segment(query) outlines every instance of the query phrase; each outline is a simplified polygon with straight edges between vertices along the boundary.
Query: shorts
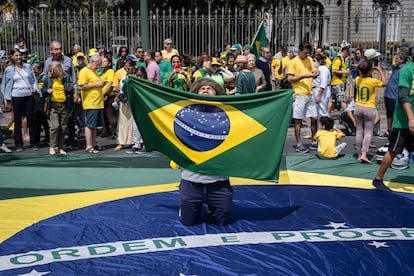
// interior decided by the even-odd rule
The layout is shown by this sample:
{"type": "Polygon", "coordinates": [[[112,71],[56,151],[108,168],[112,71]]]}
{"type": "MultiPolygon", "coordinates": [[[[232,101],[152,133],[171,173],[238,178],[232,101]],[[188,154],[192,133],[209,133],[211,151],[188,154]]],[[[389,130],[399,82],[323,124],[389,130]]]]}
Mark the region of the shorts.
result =
{"type": "Polygon", "coordinates": [[[316,104],[315,104],[313,96],[305,96],[298,94],[296,94],[295,100],[293,104],[293,113],[292,118],[295,119],[303,119],[307,117],[317,117],[317,111],[316,104]]]}
{"type": "Polygon", "coordinates": [[[180,183],[180,203],[181,223],[185,225],[194,225],[202,222],[201,219],[201,210],[204,202],[207,204],[211,212],[211,215],[215,223],[219,225],[226,225],[231,223],[231,218],[233,194],[233,190],[228,179],[224,181],[218,181],[214,183],[206,184],[202,184],[196,183],[182,179],[180,183]]]}
{"type": "Polygon", "coordinates": [[[345,85],[341,84],[336,84],[338,85],[332,85],[331,90],[331,94],[333,98],[334,99],[339,103],[346,102],[345,95],[345,85]]]}
{"type": "Polygon", "coordinates": [[[86,111],[85,109],[86,123],[86,127],[89,128],[96,128],[100,125],[102,125],[102,110],[100,109],[87,109],[86,111]]]}
{"type": "Polygon", "coordinates": [[[396,103],[396,99],[392,99],[390,98],[384,97],[384,101],[386,110],[386,117],[389,118],[393,118],[393,116],[395,108],[396,103]]]}
{"type": "Polygon", "coordinates": [[[414,150],[414,134],[409,131],[409,129],[397,129],[393,128],[390,133],[389,138],[389,143],[388,150],[397,154],[401,154],[403,152],[404,146],[408,151],[409,152],[413,152],[414,150]]]}

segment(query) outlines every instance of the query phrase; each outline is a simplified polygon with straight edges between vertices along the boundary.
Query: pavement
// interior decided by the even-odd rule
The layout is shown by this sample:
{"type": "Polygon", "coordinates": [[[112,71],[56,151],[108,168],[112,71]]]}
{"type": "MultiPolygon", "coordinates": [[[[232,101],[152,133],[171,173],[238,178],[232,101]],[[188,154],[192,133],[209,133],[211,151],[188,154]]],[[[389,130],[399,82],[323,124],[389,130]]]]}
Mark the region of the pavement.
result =
{"type": "MultiPolygon", "coordinates": [[[[3,117],[0,121],[0,126],[2,127],[3,137],[6,144],[9,148],[13,150],[13,154],[48,154],[49,150],[49,146],[45,144],[40,145],[39,151],[33,151],[28,141],[24,141],[24,150],[21,152],[16,152],[12,133],[7,126],[11,120],[11,112],[5,112],[3,117]]],[[[100,154],[131,154],[131,147],[125,148],[120,151],[114,151],[114,149],[117,145],[117,141],[110,137],[103,137],[97,136],[97,144],[100,148],[100,154]]],[[[284,148],[284,154],[298,153],[295,150],[295,144],[294,127],[289,127],[284,148]]],[[[69,154],[73,153],[80,154],[87,154],[85,150],[85,141],[84,137],[80,137],[76,142],[76,147],[72,149],[65,149],[69,154]]],[[[306,139],[305,137],[310,134],[310,121],[306,118],[303,122],[303,126],[301,130],[303,144],[309,146],[311,143],[311,139],[306,139]]],[[[355,143],[355,136],[347,136],[339,141],[348,143],[344,153],[347,154],[355,154],[356,152],[354,145],[355,143]]],[[[388,141],[382,137],[373,136],[371,143],[377,147],[369,150],[375,155],[376,150],[388,141]]],[[[380,133],[384,133],[386,130],[386,119],[385,110],[380,108],[381,125],[381,129],[380,133]]],[[[345,128],[339,124],[340,111],[334,111],[331,116],[335,119],[335,123],[340,129],[345,128]]],[[[308,154],[315,154],[317,150],[310,150],[308,154]]],[[[41,141],[44,138],[42,133],[41,141]]]]}

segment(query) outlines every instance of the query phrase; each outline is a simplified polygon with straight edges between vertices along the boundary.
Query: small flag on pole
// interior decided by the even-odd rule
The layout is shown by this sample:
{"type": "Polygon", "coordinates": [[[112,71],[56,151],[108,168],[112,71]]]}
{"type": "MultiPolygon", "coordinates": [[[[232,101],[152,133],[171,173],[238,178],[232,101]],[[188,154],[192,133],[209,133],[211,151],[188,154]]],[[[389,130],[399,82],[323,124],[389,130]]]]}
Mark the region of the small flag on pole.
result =
{"type": "Polygon", "coordinates": [[[260,54],[260,50],[262,47],[266,47],[269,45],[269,41],[266,35],[266,31],[264,23],[264,21],[263,20],[260,24],[258,29],[252,41],[251,46],[253,46],[253,51],[256,56],[259,56],[260,54]]]}

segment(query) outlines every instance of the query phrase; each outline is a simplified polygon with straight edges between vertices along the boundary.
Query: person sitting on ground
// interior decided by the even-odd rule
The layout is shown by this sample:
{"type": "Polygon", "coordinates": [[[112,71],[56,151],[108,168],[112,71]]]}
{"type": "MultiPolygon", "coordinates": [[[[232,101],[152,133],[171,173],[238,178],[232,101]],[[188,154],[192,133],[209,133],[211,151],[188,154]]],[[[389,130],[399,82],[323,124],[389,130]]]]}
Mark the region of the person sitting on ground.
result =
{"type": "Polygon", "coordinates": [[[336,140],[345,137],[345,134],[340,130],[334,126],[334,120],[328,116],[324,116],[320,118],[320,130],[317,131],[314,138],[318,143],[318,156],[323,159],[334,159],[338,157],[342,152],[345,148],[347,144],[344,142],[336,146],[336,140]]]}
{"type": "MultiPolygon", "coordinates": [[[[208,204],[208,208],[215,223],[219,225],[226,225],[231,223],[231,217],[233,193],[228,176],[218,176],[204,175],[184,169],[181,174],[180,191],[180,220],[183,225],[191,226],[202,222],[201,215],[201,210],[204,203],[208,204]]],[[[209,96],[222,95],[226,94],[224,88],[211,79],[203,78],[194,83],[191,88],[190,92],[209,96]]]]}

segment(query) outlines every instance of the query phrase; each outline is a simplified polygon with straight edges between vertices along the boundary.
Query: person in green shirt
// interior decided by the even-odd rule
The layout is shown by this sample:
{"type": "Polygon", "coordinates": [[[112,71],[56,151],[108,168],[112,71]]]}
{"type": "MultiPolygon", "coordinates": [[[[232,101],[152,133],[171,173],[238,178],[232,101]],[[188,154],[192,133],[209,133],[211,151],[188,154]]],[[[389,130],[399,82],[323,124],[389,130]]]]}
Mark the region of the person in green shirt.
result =
{"type": "Polygon", "coordinates": [[[414,63],[408,61],[406,65],[401,69],[398,80],[398,99],[395,108],[392,127],[393,127],[389,137],[389,142],[388,151],[385,155],[374,179],[372,183],[376,189],[383,191],[391,192],[392,190],[388,187],[384,185],[383,178],[386,172],[392,163],[397,154],[401,154],[405,148],[410,152],[414,151],[414,63]]]}
{"type": "Polygon", "coordinates": [[[170,62],[163,59],[163,57],[161,51],[156,51],[155,54],[155,60],[157,63],[160,69],[160,74],[161,84],[168,86],[168,78],[169,74],[172,70],[172,66],[170,62]]]}

